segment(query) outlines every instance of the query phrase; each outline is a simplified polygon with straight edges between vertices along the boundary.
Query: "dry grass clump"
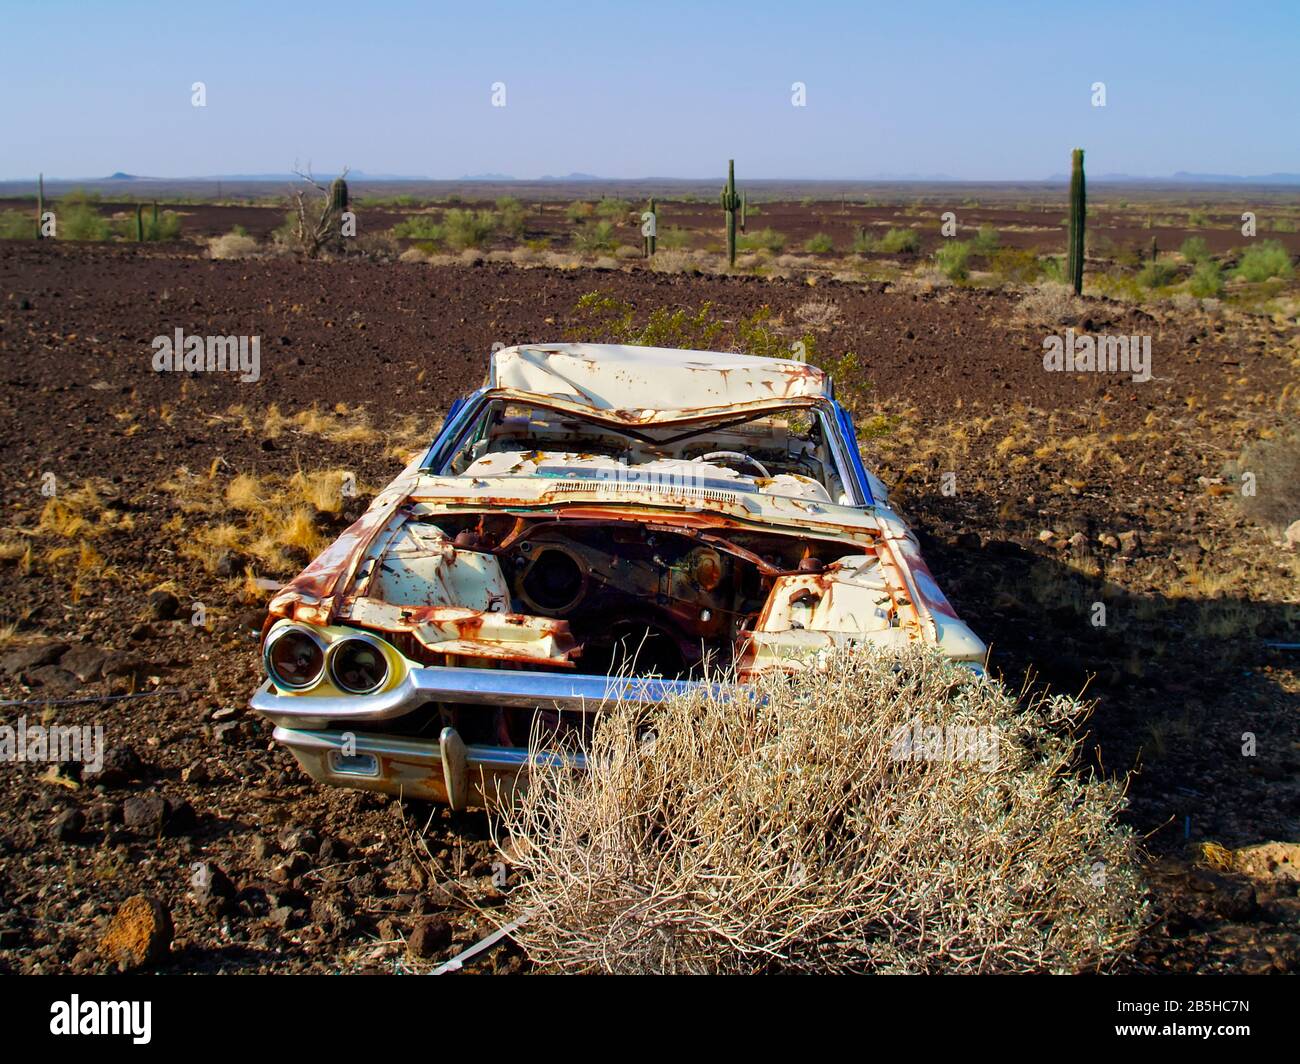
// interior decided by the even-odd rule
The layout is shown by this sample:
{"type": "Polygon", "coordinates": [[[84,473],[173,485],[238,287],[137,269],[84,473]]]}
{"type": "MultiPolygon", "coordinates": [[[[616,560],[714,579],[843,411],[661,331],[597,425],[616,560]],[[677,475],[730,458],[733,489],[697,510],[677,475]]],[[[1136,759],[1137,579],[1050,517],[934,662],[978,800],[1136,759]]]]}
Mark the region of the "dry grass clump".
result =
{"type": "Polygon", "coordinates": [[[621,705],[604,715],[587,748],[589,772],[535,767],[529,790],[501,814],[510,858],[526,875],[511,896],[514,914],[531,913],[516,936],[534,961],[547,970],[577,972],[940,972],[1073,971],[1103,967],[1135,939],[1144,911],[1131,834],[1114,820],[1124,801],[1122,784],[1077,776],[1075,729],[1089,708],[1067,697],[1042,698],[1023,706],[992,681],[977,678],[927,649],[897,655],[865,650],[829,657],[823,669],[761,681],[758,700],[679,699],[643,717],[621,705]],[[942,728],[947,747],[929,730],[909,760],[899,742],[917,729],[942,728]],[[973,750],[952,738],[978,736],[979,759],[953,756],[973,750]]]}
{"type": "Polygon", "coordinates": [[[1033,323],[1060,324],[1075,324],[1082,316],[1085,308],[1082,300],[1074,295],[1069,285],[1047,282],[1038,285],[1021,299],[1019,306],[1022,317],[1033,323]]]}
{"type": "Polygon", "coordinates": [[[231,232],[208,240],[209,256],[213,259],[242,259],[258,256],[259,246],[256,240],[248,235],[231,232]]]}
{"type": "Polygon", "coordinates": [[[265,412],[261,428],[262,434],[273,439],[288,430],[319,436],[336,443],[352,445],[379,443],[383,434],[371,424],[369,413],[362,408],[349,408],[346,404],[338,403],[332,410],[324,411],[315,405],[291,415],[284,415],[277,404],[271,404],[265,412]]]}
{"type": "Polygon", "coordinates": [[[1279,532],[1300,518],[1300,430],[1291,433],[1254,441],[1245,448],[1239,460],[1229,464],[1226,471],[1234,483],[1234,494],[1245,516],[1262,527],[1279,532]]]}
{"type": "Polygon", "coordinates": [[[814,329],[826,329],[837,325],[842,317],[842,310],[834,301],[811,299],[802,304],[794,311],[796,319],[814,329]]]}
{"type": "Polygon", "coordinates": [[[205,476],[182,469],[161,485],[172,497],[181,514],[200,518],[192,532],[186,534],[183,517],[169,530],[184,540],[180,552],[212,572],[224,552],[231,551],[256,562],[261,569],[282,576],[301,570],[304,561],[322,552],[332,538],[322,526],[327,516],[340,514],[349,495],[373,495],[373,487],[360,484],[352,472],[339,469],[294,472],[291,476],[261,479],[248,474],[237,474],[224,482],[212,472],[205,476]]]}
{"type": "Polygon", "coordinates": [[[649,259],[649,267],[653,272],[671,274],[683,273],[695,268],[694,260],[688,251],[676,249],[656,250],[656,254],[649,259]]]}

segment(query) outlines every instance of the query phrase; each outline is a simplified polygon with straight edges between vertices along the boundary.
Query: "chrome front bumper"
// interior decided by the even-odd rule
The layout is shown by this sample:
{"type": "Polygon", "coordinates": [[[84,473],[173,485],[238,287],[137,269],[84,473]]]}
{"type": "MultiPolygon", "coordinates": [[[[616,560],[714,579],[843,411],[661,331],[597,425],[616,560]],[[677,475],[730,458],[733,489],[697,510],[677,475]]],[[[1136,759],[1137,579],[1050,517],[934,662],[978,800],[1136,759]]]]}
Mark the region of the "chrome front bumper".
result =
{"type": "MultiPolygon", "coordinates": [[[[533,761],[525,748],[464,744],[454,729],[445,727],[437,741],[394,737],[373,733],[342,731],[314,731],[276,727],[273,738],[290,750],[304,771],[318,782],[446,803],[458,811],[473,806],[490,806],[506,799],[524,781],[533,761]]],[[[585,769],[585,758],[579,754],[561,760],[555,755],[536,755],[550,764],[564,763],[576,770],[585,769]]]]}
{"type": "Polygon", "coordinates": [[[617,701],[653,706],[697,689],[706,689],[714,697],[726,697],[744,689],[738,686],[689,681],[579,674],[430,666],[411,669],[401,683],[391,690],[370,695],[346,696],[315,696],[308,694],[280,694],[268,679],[250,701],[250,706],[282,727],[312,729],[341,724],[366,724],[393,720],[429,702],[529,709],[553,708],[591,713],[617,701]]]}
{"type": "MultiPolygon", "coordinates": [[[[253,697],[249,706],[275,722],[274,739],[288,748],[306,773],[319,782],[448,803],[454,809],[492,805],[507,799],[534,764],[526,748],[465,744],[454,728],[444,727],[437,740],[382,734],[383,724],[431,702],[526,709],[557,709],[588,713],[619,701],[649,706],[701,689],[716,698],[735,697],[744,686],[642,678],[432,666],[411,669],[401,683],[390,691],[364,696],[319,696],[279,693],[268,679],[253,697]]],[[[585,758],[576,755],[563,758],[563,763],[575,769],[585,768],[585,758]]],[[[555,764],[558,755],[538,755],[555,764]]]]}

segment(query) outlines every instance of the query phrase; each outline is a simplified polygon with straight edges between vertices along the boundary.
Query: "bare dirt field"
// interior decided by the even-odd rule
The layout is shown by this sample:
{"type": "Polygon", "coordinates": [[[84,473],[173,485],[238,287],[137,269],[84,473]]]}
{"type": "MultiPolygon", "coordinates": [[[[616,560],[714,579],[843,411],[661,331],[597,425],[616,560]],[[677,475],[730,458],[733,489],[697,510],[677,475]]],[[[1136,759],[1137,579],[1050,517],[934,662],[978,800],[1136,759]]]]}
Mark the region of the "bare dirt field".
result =
{"type": "MultiPolygon", "coordinates": [[[[0,776],[0,971],[105,971],[97,942],[117,905],[142,891],[164,900],[176,929],[169,971],[425,970],[493,929],[484,913],[504,899],[486,819],[311,786],[244,703],[260,681],[257,639],[269,586],[294,575],[436,431],[451,400],[480,384],[493,343],[626,337],[578,301],[595,292],[642,324],[657,308],[707,315],[732,343],[740,323],[756,323],[779,340],[809,339],[857,419],[866,458],[920,534],[927,562],[959,611],[992,647],[991,667],[1011,685],[1040,684],[1097,699],[1085,770],[1131,776],[1129,822],[1145,836],[1156,919],[1125,968],[1136,971],[1300,971],[1300,900],[1290,879],[1253,879],[1205,856],[1296,836],[1300,799],[1296,655],[1268,645],[1299,641],[1300,557],[1241,495],[1242,471],[1253,472],[1266,499],[1298,491],[1267,445],[1296,430],[1300,336],[1294,311],[1247,312],[1224,300],[1073,298],[1032,286],[952,284],[933,278],[786,267],[729,273],[695,262],[657,273],[629,260],[551,268],[539,257],[493,262],[490,244],[452,264],[440,253],[400,263],[392,253],[313,262],[285,256],[213,261],[201,245],[0,241],[0,501],[0,692],[4,719],[103,725],[110,754],[101,773],[23,764],[0,776]],[[1153,377],[1045,372],[1043,338],[1066,331],[1150,336],[1153,377]],[[151,339],[175,331],[261,337],[260,377],[153,372],[151,339]]],[[[747,226],[780,229],[792,245],[825,231],[844,255],[857,227],[907,225],[907,206],[848,208],[766,203],[747,226]]],[[[1005,247],[1061,250],[1060,206],[1021,211],[1012,206],[969,208],[962,225],[995,225],[1005,247]]],[[[189,240],[241,227],[261,242],[283,222],[284,207],[176,205],[189,240]]],[[[1145,226],[1120,209],[1096,220],[1116,245],[1180,241],[1200,228],[1145,226]]],[[[678,202],[665,211],[698,251],[718,245],[716,206],[678,202]]],[[[574,229],[562,202],[528,210],[523,239],[556,239],[574,229]]],[[[1212,211],[1211,253],[1232,248],[1234,207],[1212,211]]],[[[525,959],[507,945],[474,963],[483,972],[526,969],[525,959]]],[[[383,207],[359,215],[386,229],[410,212],[383,207]]],[[[940,242],[928,207],[920,257],[940,242]]],[[[1277,233],[1294,257],[1296,234],[1277,233]]]]}

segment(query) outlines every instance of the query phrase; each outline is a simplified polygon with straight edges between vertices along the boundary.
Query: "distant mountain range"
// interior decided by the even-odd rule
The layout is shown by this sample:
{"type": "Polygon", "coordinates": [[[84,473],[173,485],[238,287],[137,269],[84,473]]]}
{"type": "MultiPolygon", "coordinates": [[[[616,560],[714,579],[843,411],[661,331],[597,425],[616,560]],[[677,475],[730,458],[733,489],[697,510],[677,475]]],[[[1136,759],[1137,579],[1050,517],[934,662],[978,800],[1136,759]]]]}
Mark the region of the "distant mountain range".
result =
{"type": "MultiPolygon", "coordinates": [[[[1280,172],[1248,176],[1180,171],[1168,176],[1145,176],[1120,173],[1088,174],[1089,181],[1132,184],[1227,185],[1300,185],[1300,173],[1280,172]]],[[[297,181],[299,177],[292,173],[250,173],[198,176],[187,178],[158,178],[117,171],[105,178],[85,178],[64,180],[123,183],[135,182],[162,183],[182,181],[297,181]]],[[[780,180],[819,180],[845,182],[949,182],[975,184],[1032,183],[1037,179],[1005,182],[955,178],[945,174],[880,173],[865,177],[826,179],[785,178],[780,180]]],[[[603,178],[589,173],[576,172],[563,175],[546,175],[533,179],[522,179],[498,172],[463,175],[458,181],[505,183],[523,181],[566,183],[628,180],[603,178]]],[[[348,175],[351,180],[374,182],[422,182],[451,180],[412,175],[375,174],[352,169],[348,175]]],[[[1068,174],[1054,174],[1041,180],[1045,183],[1063,183],[1069,180],[1068,174]]],[[[648,177],[635,180],[689,181],[694,179],[648,177]]],[[[333,171],[325,170],[316,176],[323,178],[332,177],[333,171]]]]}
{"type": "MultiPolygon", "coordinates": [[[[1250,176],[1202,173],[1180,171],[1165,177],[1142,176],[1120,173],[1111,173],[1087,176],[1089,181],[1128,183],[1182,184],[1235,184],[1258,185],[1289,185],[1300,184],[1300,173],[1279,172],[1250,176]]],[[[1065,182],[1069,180],[1068,174],[1054,174],[1047,180],[1065,182]]]]}

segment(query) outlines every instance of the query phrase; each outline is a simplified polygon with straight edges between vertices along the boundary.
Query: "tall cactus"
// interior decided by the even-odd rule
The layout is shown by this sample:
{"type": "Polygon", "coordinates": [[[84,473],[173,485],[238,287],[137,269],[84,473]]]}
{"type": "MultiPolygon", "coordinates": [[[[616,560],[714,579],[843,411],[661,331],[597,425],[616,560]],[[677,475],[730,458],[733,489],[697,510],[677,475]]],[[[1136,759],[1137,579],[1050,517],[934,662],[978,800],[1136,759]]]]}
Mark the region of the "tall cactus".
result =
{"type": "Polygon", "coordinates": [[[137,242],[143,242],[144,238],[143,213],[143,209],[142,204],[137,203],[135,207],[136,235],[137,242]]]}
{"type": "Polygon", "coordinates": [[[341,176],[332,182],[330,190],[332,207],[335,212],[340,214],[348,210],[349,200],[349,190],[346,182],[341,176]]]}
{"type": "Polygon", "coordinates": [[[648,204],[648,212],[651,216],[650,233],[644,237],[644,253],[647,258],[652,257],[655,253],[658,222],[658,214],[655,197],[650,197],[648,204]]]}
{"type": "Polygon", "coordinates": [[[1082,295],[1085,249],[1086,195],[1084,171],[1084,149],[1074,149],[1072,156],[1072,165],[1070,190],[1069,237],[1067,263],[1067,275],[1076,295],[1082,295]]]}
{"type": "Polygon", "coordinates": [[[735,190],[734,171],[734,160],[729,160],[729,173],[727,185],[723,187],[720,197],[721,205],[726,215],[726,226],[729,264],[734,266],[736,254],[736,211],[739,207],[741,202],[735,190]]]}
{"type": "Polygon", "coordinates": [[[741,194],[740,221],[740,229],[743,234],[746,230],[747,198],[747,191],[743,191],[741,194]]]}
{"type": "Polygon", "coordinates": [[[43,173],[39,175],[38,184],[38,197],[36,221],[36,239],[43,239],[43,225],[44,203],[43,180],[43,173]]]}

